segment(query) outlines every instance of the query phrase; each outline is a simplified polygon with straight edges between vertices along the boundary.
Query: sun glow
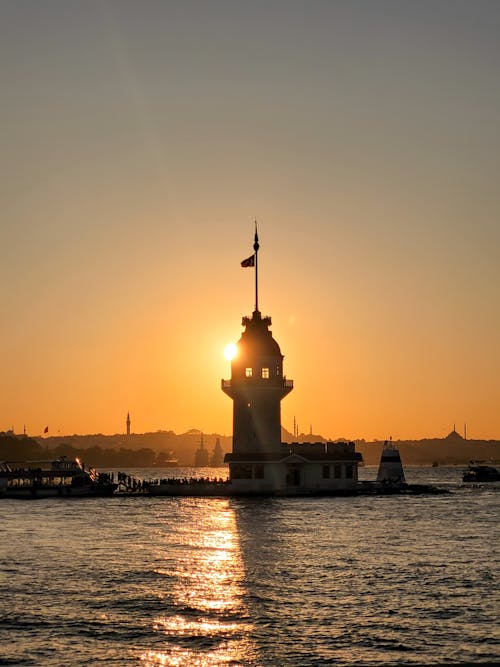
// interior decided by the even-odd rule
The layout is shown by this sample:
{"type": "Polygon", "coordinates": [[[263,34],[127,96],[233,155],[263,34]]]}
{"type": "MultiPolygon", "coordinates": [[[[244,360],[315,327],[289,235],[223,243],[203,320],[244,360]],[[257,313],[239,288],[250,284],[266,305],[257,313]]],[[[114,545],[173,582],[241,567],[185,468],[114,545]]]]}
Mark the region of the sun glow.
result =
{"type": "Polygon", "coordinates": [[[224,349],[224,355],[227,360],[231,360],[235,357],[237,352],[237,348],[235,344],[233,343],[229,343],[224,349]]]}

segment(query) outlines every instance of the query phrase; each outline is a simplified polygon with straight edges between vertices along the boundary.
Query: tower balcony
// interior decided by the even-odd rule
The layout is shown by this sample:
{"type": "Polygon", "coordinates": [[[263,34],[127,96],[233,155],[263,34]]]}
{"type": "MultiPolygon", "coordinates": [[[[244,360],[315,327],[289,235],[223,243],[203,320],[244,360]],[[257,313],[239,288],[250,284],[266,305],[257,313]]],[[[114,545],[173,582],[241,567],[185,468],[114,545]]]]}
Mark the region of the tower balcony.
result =
{"type": "Polygon", "coordinates": [[[230,379],[221,379],[221,388],[223,391],[235,386],[243,386],[247,384],[252,386],[273,387],[282,387],[288,389],[289,391],[293,389],[293,381],[286,378],[255,378],[250,377],[241,379],[235,382],[230,379]]]}

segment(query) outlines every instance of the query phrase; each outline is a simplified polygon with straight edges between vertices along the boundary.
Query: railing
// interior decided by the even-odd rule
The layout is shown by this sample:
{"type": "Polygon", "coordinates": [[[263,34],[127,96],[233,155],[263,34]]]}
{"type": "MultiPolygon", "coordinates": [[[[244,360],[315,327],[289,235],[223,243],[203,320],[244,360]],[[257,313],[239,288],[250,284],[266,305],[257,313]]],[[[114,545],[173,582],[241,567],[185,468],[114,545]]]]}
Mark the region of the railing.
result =
{"type": "MultiPolygon", "coordinates": [[[[247,378],[245,377],[236,383],[239,384],[245,384],[247,383],[253,385],[284,386],[282,387],[293,389],[293,381],[285,378],[281,378],[277,380],[272,378],[257,378],[253,377],[247,378]]],[[[233,386],[231,379],[221,379],[221,389],[229,389],[233,386]]]]}

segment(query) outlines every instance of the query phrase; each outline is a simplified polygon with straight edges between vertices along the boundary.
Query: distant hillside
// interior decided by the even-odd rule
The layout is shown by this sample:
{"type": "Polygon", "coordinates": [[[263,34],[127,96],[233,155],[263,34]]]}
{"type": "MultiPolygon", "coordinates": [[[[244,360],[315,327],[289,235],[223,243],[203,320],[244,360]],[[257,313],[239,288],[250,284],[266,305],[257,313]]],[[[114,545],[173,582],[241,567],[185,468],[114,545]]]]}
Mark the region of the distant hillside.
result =
{"type": "MultiPolygon", "coordinates": [[[[49,448],[50,452],[57,454],[75,455],[75,451],[85,457],[85,461],[91,465],[116,467],[120,465],[124,466],[148,467],[155,464],[157,457],[177,458],[179,466],[190,466],[194,465],[196,451],[200,446],[202,434],[199,430],[194,429],[182,434],[176,434],[172,431],[162,431],[140,434],[119,434],[108,436],[101,434],[63,436],[39,438],[38,442],[49,448]]],[[[204,446],[211,454],[218,437],[224,454],[231,450],[232,440],[230,436],[203,433],[204,446]]]]}
{"type": "MultiPolygon", "coordinates": [[[[42,459],[62,455],[82,458],[87,464],[102,467],[150,467],[163,458],[176,458],[180,466],[194,466],[196,452],[201,442],[201,432],[194,429],[182,434],[176,434],[172,431],[161,431],[150,433],[125,435],[119,434],[108,436],[100,434],[39,438],[31,438],[10,433],[0,435],[0,460],[42,459]]],[[[490,440],[466,440],[453,430],[447,437],[417,440],[396,441],[404,464],[411,465],[451,464],[464,465],[473,460],[500,462],[500,441],[490,440]]],[[[362,440],[356,442],[357,449],[363,456],[366,465],[378,465],[383,444],[382,440],[370,442],[362,440]]],[[[218,437],[224,454],[231,451],[233,437],[203,433],[204,447],[211,453],[218,437]]],[[[296,437],[282,428],[282,442],[326,442],[324,436],[313,434],[300,434],[296,437]]]]}
{"type": "Polygon", "coordinates": [[[36,460],[45,458],[46,449],[35,440],[26,436],[17,436],[13,434],[0,434],[0,461],[9,461],[36,460]]]}
{"type": "MultiPolygon", "coordinates": [[[[500,462],[500,441],[466,440],[453,430],[446,438],[425,439],[416,441],[395,441],[400,453],[403,464],[412,465],[430,465],[435,462],[440,465],[466,465],[472,460],[500,462]]],[[[357,450],[362,453],[365,464],[370,465],[378,465],[383,444],[381,441],[371,442],[357,442],[357,450]]]]}
{"type": "MultiPolygon", "coordinates": [[[[454,465],[467,465],[471,460],[500,461],[500,441],[492,440],[465,440],[457,431],[453,431],[445,438],[399,441],[394,441],[399,449],[403,463],[410,465],[431,465],[432,463],[454,465]]],[[[366,465],[379,465],[383,441],[372,441],[356,440],[356,450],[361,452],[366,465]]],[[[282,428],[282,441],[290,443],[294,441],[305,442],[322,442],[326,440],[321,435],[310,435],[300,434],[296,437],[282,428]]]]}

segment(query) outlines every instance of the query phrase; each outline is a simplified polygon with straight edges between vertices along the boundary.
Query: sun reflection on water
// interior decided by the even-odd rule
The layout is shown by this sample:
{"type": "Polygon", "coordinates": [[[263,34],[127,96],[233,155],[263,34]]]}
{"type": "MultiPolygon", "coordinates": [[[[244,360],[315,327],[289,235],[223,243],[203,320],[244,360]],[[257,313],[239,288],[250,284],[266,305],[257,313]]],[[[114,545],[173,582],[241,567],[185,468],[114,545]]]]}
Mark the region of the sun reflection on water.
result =
{"type": "Polygon", "coordinates": [[[168,549],[158,555],[159,567],[154,571],[165,581],[166,587],[159,586],[156,593],[159,598],[168,602],[168,609],[176,612],[154,617],[153,631],[165,641],[160,650],[147,650],[140,657],[145,667],[154,667],[166,665],[177,667],[210,667],[227,664],[234,666],[252,664],[251,656],[255,654],[255,648],[249,638],[251,626],[244,601],[244,571],[234,513],[227,500],[219,499],[204,500],[186,500],[187,509],[196,509],[196,522],[185,521],[181,526],[168,525],[168,529],[160,533],[160,538],[168,542],[168,549]],[[204,511],[200,512],[199,502],[206,504],[204,511]],[[172,559],[173,547],[178,556],[172,559]]]}

